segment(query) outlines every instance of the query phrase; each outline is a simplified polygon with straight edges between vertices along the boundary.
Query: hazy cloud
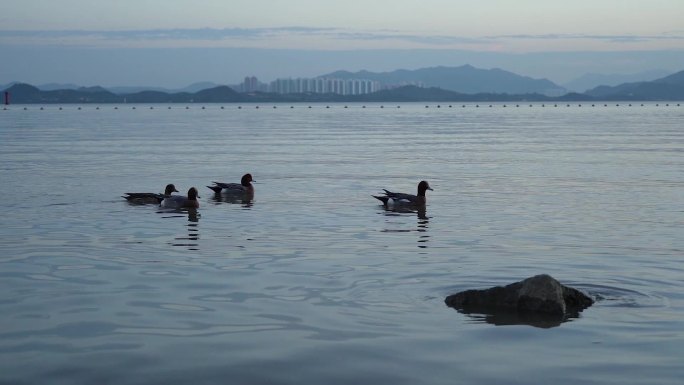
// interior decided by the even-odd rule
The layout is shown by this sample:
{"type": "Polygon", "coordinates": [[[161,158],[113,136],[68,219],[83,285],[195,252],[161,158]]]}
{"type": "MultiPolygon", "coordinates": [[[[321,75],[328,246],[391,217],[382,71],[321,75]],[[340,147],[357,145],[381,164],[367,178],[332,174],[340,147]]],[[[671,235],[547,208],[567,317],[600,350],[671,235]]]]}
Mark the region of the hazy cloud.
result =
{"type": "Polygon", "coordinates": [[[590,40],[605,41],[619,43],[627,43],[662,40],[684,40],[684,33],[676,33],[671,32],[657,35],[602,35],[580,34],[521,34],[505,35],[489,36],[486,38],[497,40],[511,39],[524,40],[590,40]]]}
{"type": "Polygon", "coordinates": [[[684,38],[684,34],[680,31],[648,35],[549,34],[516,34],[473,37],[439,34],[423,34],[392,30],[353,30],[341,28],[331,28],[289,26],[270,28],[222,28],[118,30],[0,30],[0,44],[13,45],[43,45],[119,47],[135,46],[141,48],[166,47],[226,47],[347,49],[368,48],[413,48],[472,49],[489,50],[493,48],[512,51],[521,46],[526,50],[542,47],[553,50],[556,41],[564,43],[582,41],[600,45],[605,49],[612,44],[624,47],[643,49],[636,44],[650,43],[665,48],[678,46],[684,38]]]}
{"type": "Polygon", "coordinates": [[[325,49],[331,47],[340,48],[342,41],[346,44],[345,48],[362,47],[379,47],[404,44],[414,48],[462,48],[488,45],[492,40],[488,38],[471,38],[458,36],[419,34],[388,30],[359,31],[337,28],[318,28],[295,26],[272,28],[233,28],[215,29],[211,28],[191,29],[109,30],[0,30],[0,43],[12,45],[52,45],[75,46],[134,46],[141,47],[170,46],[189,47],[195,45],[233,47],[243,46],[285,48],[291,43],[312,47],[316,45],[325,49]]]}
{"type": "Polygon", "coordinates": [[[248,39],[267,38],[284,34],[318,34],[335,30],[331,28],[287,27],[280,28],[236,28],[214,29],[210,28],[192,29],[164,29],[111,31],[103,30],[96,31],[92,30],[41,30],[26,31],[10,30],[0,31],[0,38],[46,38],[53,39],[77,37],[89,37],[110,40],[218,40],[235,38],[248,39]]]}

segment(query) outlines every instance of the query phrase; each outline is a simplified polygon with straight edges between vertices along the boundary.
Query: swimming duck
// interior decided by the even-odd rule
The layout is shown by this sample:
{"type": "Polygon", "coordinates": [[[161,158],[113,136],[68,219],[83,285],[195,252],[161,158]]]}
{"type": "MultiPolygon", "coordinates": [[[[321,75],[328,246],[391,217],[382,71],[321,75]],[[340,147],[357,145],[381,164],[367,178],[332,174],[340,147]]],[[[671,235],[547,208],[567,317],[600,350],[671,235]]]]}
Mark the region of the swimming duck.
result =
{"type": "Polygon", "coordinates": [[[389,201],[391,200],[393,204],[401,204],[424,205],[426,202],[426,198],[425,194],[426,190],[434,191],[429,185],[427,181],[422,181],[418,184],[417,191],[417,195],[408,194],[404,193],[396,193],[383,189],[386,195],[382,196],[378,196],[372,195],[377,199],[383,202],[384,205],[388,205],[389,201]]]}
{"type": "Polygon", "coordinates": [[[214,185],[212,186],[206,186],[216,193],[220,193],[223,192],[229,194],[254,194],[254,188],[251,182],[253,182],[252,175],[248,173],[242,176],[240,183],[229,183],[219,182],[213,181],[214,185]]]}
{"type": "Polygon", "coordinates": [[[166,208],[199,208],[199,203],[197,199],[198,197],[198,191],[194,186],[188,190],[187,196],[175,195],[171,195],[165,198],[160,204],[161,207],[166,208]]]}
{"type": "Polygon", "coordinates": [[[163,194],[157,193],[125,193],[124,198],[131,203],[140,204],[159,204],[167,197],[171,196],[173,192],[178,192],[174,184],[168,184],[165,189],[165,191],[163,194]]]}

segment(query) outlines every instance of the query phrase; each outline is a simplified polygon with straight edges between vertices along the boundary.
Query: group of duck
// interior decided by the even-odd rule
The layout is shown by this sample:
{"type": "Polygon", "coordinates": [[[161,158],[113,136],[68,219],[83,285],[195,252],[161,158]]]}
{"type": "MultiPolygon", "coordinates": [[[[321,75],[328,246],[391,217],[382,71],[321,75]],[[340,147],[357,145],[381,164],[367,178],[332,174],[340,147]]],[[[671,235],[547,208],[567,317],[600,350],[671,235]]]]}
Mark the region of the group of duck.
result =
{"type": "MultiPolygon", "coordinates": [[[[186,208],[199,208],[199,203],[198,198],[200,198],[198,191],[195,187],[191,187],[185,196],[181,195],[174,195],[173,193],[178,191],[174,184],[168,184],[165,189],[164,193],[126,193],[122,196],[129,202],[135,204],[156,204],[163,208],[179,209],[186,208]]],[[[430,186],[427,181],[421,181],[418,185],[416,195],[405,193],[394,192],[384,189],[383,195],[371,195],[375,198],[381,201],[385,206],[391,205],[407,205],[420,206],[426,204],[426,190],[433,190],[430,186]]],[[[240,183],[229,183],[212,181],[213,185],[207,187],[212,190],[215,194],[224,194],[249,200],[253,200],[254,194],[253,178],[251,174],[247,173],[242,176],[240,183]]]]}

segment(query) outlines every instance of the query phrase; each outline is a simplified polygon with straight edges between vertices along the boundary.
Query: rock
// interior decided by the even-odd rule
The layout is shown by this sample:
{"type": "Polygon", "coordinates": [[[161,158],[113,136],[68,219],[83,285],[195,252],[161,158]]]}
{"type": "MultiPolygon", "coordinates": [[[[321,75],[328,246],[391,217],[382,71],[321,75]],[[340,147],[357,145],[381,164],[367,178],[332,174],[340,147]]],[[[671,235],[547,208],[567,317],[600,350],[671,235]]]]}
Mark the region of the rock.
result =
{"type": "Polygon", "coordinates": [[[503,287],[499,286],[483,290],[468,290],[446,297],[445,301],[447,305],[465,313],[498,314],[505,312],[525,313],[527,319],[531,315],[537,314],[556,317],[565,317],[578,316],[579,312],[592,305],[594,301],[589,297],[578,290],[563,285],[547,274],[542,274],[503,287]]]}

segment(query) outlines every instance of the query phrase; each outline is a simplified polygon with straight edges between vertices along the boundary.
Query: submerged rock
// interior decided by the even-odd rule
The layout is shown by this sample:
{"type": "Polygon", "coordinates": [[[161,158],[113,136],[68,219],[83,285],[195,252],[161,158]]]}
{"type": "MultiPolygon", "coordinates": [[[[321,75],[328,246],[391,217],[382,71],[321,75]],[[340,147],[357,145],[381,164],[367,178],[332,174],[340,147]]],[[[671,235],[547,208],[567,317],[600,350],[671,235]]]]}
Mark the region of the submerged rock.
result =
{"type": "Polygon", "coordinates": [[[562,320],[568,317],[578,316],[579,312],[592,305],[594,301],[588,296],[576,289],[562,285],[554,278],[546,274],[541,274],[503,287],[499,286],[482,290],[468,290],[446,297],[445,302],[448,306],[455,308],[464,313],[477,313],[498,315],[516,313],[526,319],[532,319],[537,315],[548,320],[549,318],[562,320]]]}

